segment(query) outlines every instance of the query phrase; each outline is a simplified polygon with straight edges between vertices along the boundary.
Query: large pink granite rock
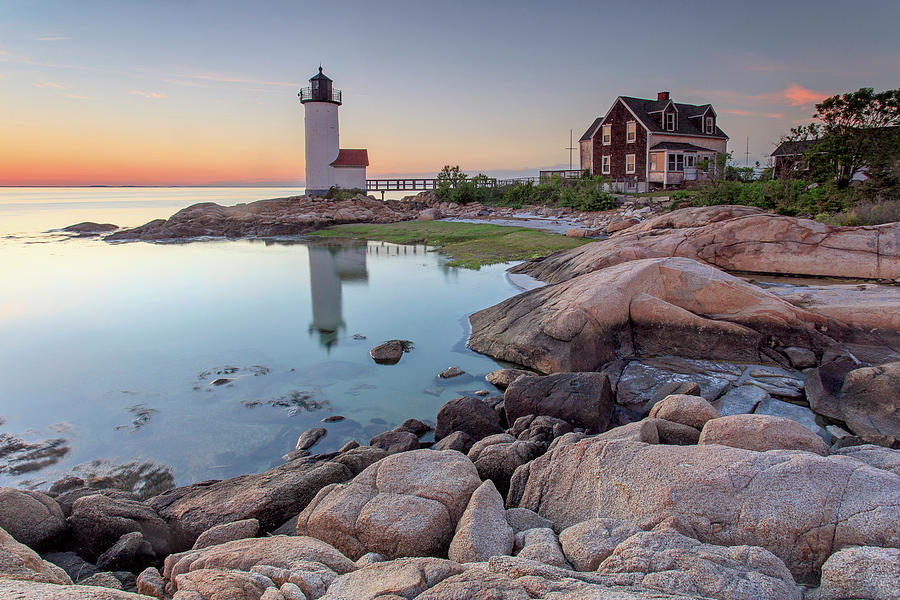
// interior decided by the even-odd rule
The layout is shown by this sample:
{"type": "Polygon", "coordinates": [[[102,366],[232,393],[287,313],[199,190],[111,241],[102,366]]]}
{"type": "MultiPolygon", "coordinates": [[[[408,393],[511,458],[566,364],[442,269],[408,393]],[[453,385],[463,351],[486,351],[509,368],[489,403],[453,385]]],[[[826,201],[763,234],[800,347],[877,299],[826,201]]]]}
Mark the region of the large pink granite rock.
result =
{"type": "Polygon", "coordinates": [[[506,504],[534,510],[561,529],[595,517],[628,520],[647,528],[670,518],[681,532],[702,542],[726,546],[746,545],[763,547],[782,559],[799,581],[814,581],[822,564],[834,551],[849,545],[900,547],[900,476],[842,457],[821,457],[807,452],[780,450],[763,452],[719,446],[665,446],[626,440],[587,439],[561,446],[516,470],[506,504]]]}
{"type": "Polygon", "coordinates": [[[519,273],[525,273],[549,283],[555,283],[630,260],[669,256],[694,258],[726,270],[757,273],[892,279],[900,278],[900,223],[860,227],[832,227],[813,220],[762,213],[757,209],[732,205],[684,209],[650,219],[611,238],[523,263],[510,270],[519,273]]]}
{"type": "Polygon", "coordinates": [[[825,324],[824,318],[791,305],[759,287],[710,266],[687,258],[654,258],[620,264],[557,284],[526,292],[470,316],[472,331],[468,344],[474,350],[546,373],[566,371],[593,371],[609,361],[632,355],[676,355],[684,357],[770,363],[782,357],[775,357],[769,346],[776,343],[821,351],[835,343],[815,328],[825,324]]]}

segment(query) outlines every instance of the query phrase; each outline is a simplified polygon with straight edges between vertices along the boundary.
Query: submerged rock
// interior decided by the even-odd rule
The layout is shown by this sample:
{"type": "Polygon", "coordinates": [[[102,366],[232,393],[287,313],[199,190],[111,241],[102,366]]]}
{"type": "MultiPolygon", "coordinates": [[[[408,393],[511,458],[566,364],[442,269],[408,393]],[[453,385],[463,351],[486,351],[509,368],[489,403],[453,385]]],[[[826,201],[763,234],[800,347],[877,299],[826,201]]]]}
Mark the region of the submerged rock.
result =
{"type": "Polygon", "coordinates": [[[299,437],[296,446],[296,450],[308,450],[317,443],[321,439],[327,435],[327,429],[320,427],[315,427],[307,430],[299,437]]]}
{"type": "Polygon", "coordinates": [[[368,352],[376,363],[388,365],[396,364],[402,357],[405,352],[409,352],[413,347],[412,341],[404,340],[391,340],[373,348],[368,352]]]}

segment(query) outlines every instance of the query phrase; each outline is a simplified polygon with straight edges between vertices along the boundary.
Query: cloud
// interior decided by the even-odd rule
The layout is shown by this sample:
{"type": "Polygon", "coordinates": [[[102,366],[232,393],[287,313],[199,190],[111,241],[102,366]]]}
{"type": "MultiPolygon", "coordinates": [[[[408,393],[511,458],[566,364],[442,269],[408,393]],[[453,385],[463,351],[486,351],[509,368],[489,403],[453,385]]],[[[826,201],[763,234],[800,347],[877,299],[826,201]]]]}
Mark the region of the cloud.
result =
{"type": "Polygon", "coordinates": [[[135,95],[138,95],[150,99],[160,99],[168,97],[163,93],[152,92],[148,92],[133,90],[128,93],[135,95]]]}
{"type": "Polygon", "coordinates": [[[784,98],[790,106],[804,106],[818,103],[831,95],[824,92],[820,92],[808,89],[798,85],[793,84],[781,92],[784,98]]]}
{"type": "Polygon", "coordinates": [[[752,111],[737,109],[729,109],[725,110],[721,110],[721,113],[739,116],[752,117],[763,117],[775,119],[780,119],[784,117],[783,113],[768,112],[762,113],[752,111]]]}
{"type": "Polygon", "coordinates": [[[64,93],[63,96],[74,99],[88,99],[88,97],[80,95],[69,93],[64,93]]]}
{"type": "Polygon", "coordinates": [[[286,87],[295,88],[298,84],[295,82],[290,82],[266,80],[223,74],[204,72],[188,73],[174,74],[171,76],[177,80],[193,80],[206,81],[231,84],[251,84],[267,86],[286,87]]]}
{"type": "Polygon", "coordinates": [[[745,105],[777,104],[794,107],[811,106],[830,96],[829,93],[812,90],[796,84],[791,84],[782,90],[758,94],[746,94],[731,90],[692,90],[692,94],[721,99],[745,105]]]}
{"type": "Polygon", "coordinates": [[[72,39],[66,36],[52,35],[48,35],[46,36],[41,36],[34,39],[37,41],[62,41],[72,39]]]}
{"type": "Polygon", "coordinates": [[[34,84],[35,87],[49,89],[65,89],[65,86],[54,82],[46,81],[34,84]]]}

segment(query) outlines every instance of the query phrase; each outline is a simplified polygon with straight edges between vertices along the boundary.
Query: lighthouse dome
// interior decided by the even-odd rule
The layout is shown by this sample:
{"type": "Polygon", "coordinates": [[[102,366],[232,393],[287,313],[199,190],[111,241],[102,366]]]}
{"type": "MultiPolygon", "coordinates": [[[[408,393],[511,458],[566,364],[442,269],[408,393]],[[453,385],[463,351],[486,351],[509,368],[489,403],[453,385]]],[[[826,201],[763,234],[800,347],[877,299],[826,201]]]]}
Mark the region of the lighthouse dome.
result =
{"type": "Polygon", "coordinates": [[[301,89],[299,95],[301,103],[316,102],[326,102],[339,105],[341,104],[341,91],[333,89],[333,83],[331,79],[323,73],[323,69],[320,64],[317,74],[310,78],[308,87],[301,89]]]}

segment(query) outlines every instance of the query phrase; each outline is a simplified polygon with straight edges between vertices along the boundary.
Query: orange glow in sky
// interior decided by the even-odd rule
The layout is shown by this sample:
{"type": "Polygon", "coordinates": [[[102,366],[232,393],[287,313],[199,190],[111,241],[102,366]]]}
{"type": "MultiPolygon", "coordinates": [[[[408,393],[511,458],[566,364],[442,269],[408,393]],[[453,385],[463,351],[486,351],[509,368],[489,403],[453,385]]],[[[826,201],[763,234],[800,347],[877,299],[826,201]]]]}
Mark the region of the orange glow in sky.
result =
{"type": "Polygon", "coordinates": [[[453,12],[425,3],[383,6],[360,0],[316,4],[271,0],[264,11],[247,3],[228,0],[169,3],[37,0],[0,3],[0,185],[164,185],[253,184],[302,185],[304,170],[303,110],[295,95],[321,62],[345,97],[340,111],[341,147],[369,149],[369,175],[433,175],[445,164],[459,164],[464,170],[505,176],[534,175],[538,169],[567,168],[570,129],[576,138],[621,95],[655,98],[657,91],[669,90],[676,101],[713,104],[741,160],[748,137],[752,160],[765,161],[782,133],[810,119],[817,100],[865,86],[892,89],[900,78],[894,27],[900,19],[900,4],[882,3],[880,10],[860,10],[850,22],[831,10],[812,15],[803,5],[765,0],[709,13],[702,25],[703,36],[689,34],[699,26],[692,12],[645,3],[489,3],[461,0],[453,12]],[[685,33],[675,52],[669,36],[644,36],[634,45],[635,24],[645,22],[650,9],[668,31],[685,33]],[[627,47],[629,51],[611,56],[607,49],[627,47]]]}

